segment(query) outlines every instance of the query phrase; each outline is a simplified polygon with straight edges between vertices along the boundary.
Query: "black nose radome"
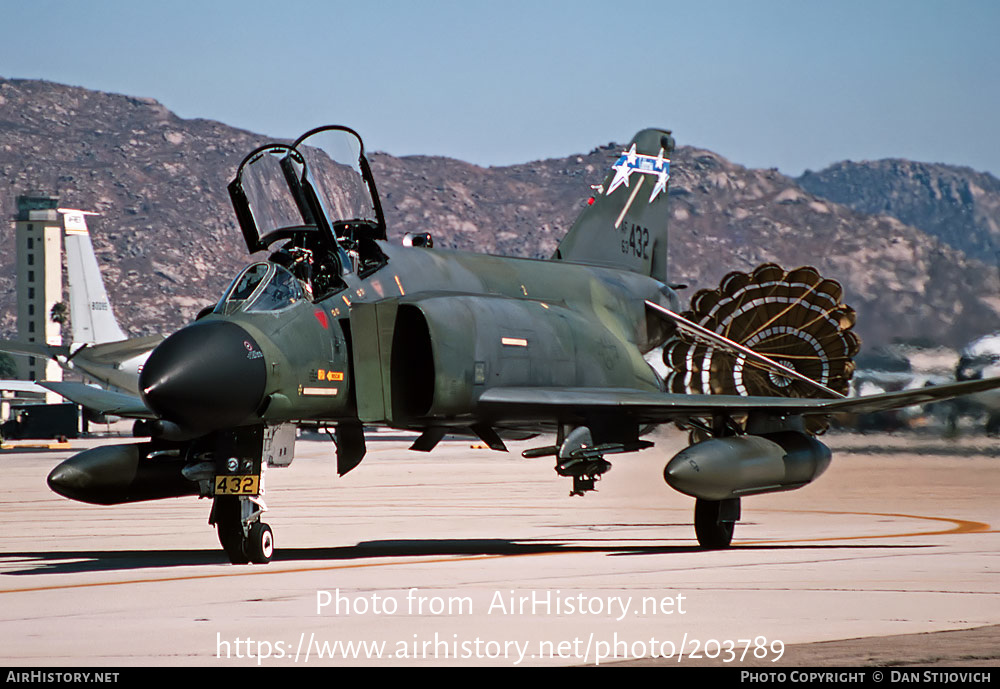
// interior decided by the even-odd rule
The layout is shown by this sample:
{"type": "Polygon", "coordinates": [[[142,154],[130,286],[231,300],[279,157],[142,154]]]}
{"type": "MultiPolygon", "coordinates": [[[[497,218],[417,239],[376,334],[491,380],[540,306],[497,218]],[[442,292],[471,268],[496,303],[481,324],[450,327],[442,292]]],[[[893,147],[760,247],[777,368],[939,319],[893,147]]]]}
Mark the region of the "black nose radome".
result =
{"type": "Polygon", "coordinates": [[[139,381],[142,398],[154,412],[184,428],[205,432],[241,425],[260,407],[266,383],[266,365],[259,345],[243,328],[231,322],[214,320],[197,322],[182,329],[167,338],[153,351],[144,366],[139,381]]]}

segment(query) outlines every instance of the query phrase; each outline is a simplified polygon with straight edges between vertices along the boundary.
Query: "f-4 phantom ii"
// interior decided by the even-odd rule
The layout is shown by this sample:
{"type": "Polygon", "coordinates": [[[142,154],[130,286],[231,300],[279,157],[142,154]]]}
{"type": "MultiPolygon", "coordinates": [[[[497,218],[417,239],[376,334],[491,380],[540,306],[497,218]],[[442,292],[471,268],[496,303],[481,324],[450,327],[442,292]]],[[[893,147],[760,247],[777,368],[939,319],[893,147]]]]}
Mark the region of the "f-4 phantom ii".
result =
{"type": "Polygon", "coordinates": [[[140,397],[87,392],[103,412],[137,417],[148,442],[92,448],[65,460],[50,473],[49,486],[66,497],[104,505],[196,494],[213,500],[210,521],[232,563],[268,562],[275,546],[272,531],[263,521],[264,468],[291,464],[296,424],[311,421],[335,429],[337,469],[343,476],[365,457],[364,426],[383,426],[420,432],[411,449],[429,451],[447,434],[477,436],[494,450],[505,450],[504,439],[554,433],[555,443],[526,450],[524,457],[553,457],[557,474],[572,480],[572,493],[584,495],[611,466],[606,456],[650,448],[643,436],[658,424],[676,423],[691,430],[692,444],[667,462],[663,478],[674,488],[695,498],[695,530],[702,547],[728,547],[744,496],[799,488],[816,478],[830,462],[830,450],[813,436],[830,413],[876,411],[981,391],[1000,385],[998,378],[861,398],[844,399],[858,346],[851,309],[840,303],[840,286],[808,267],[787,272],[772,264],[726,277],[719,289],[700,291],[685,315],[667,275],[668,180],[674,140],[668,130],[642,130],[622,152],[549,261],[433,249],[428,234],[390,243],[376,187],[360,137],[350,128],[329,125],[309,132],[292,144],[271,143],[248,154],[228,188],[249,253],[270,252],[241,271],[213,309],[154,348],[139,378],[140,397]],[[672,373],[662,380],[642,356],[662,345],[672,373]]]}

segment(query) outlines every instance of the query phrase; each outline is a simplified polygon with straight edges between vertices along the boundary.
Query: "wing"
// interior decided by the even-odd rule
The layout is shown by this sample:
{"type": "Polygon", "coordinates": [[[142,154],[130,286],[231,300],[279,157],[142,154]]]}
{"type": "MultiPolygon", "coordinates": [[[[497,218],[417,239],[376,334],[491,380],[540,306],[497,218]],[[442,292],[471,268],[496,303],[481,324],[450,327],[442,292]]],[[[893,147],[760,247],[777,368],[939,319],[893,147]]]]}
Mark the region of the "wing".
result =
{"type": "Polygon", "coordinates": [[[34,382],[22,380],[7,380],[0,380],[0,390],[12,392],[45,393],[46,390],[34,382]]]}
{"type": "Polygon", "coordinates": [[[163,339],[163,335],[152,335],[119,341],[96,344],[85,344],[72,351],[68,345],[52,345],[5,340],[0,340],[0,350],[16,354],[52,358],[63,357],[71,359],[79,355],[96,363],[109,364],[119,363],[147,352],[156,347],[163,339]]]}
{"type": "Polygon", "coordinates": [[[701,417],[723,412],[733,414],[761,411],[784,415],[822,415],[840,412],[869,413],[944,400],[1000,387],[999,377],[862,397],[831,399],[664,393],[626,389],[504,387],[487,390],[478,400],[483,414],[497,421],[522,421],[547,416],[583,416],[594,413],[618,413],[642,423],[660,423],[692,417],[701,417]]]}
{"type": "Polygon", "coordinates": [[[81,356],[97,363],[108,364],[113,364],[122,362],[148,352],[154,348],[164,339],[162,335],[152,335],[119,341],[85,345],[73,353],[73,357],[81,356]]]}
{"type": "Polygon", "coordinates": [[[68,357],[71,353],[69,347],[64,345],[52,345],[6,340],[0,340],[0,351],[29,356],[37,356],[49,358],[53,358],[60,356],[68,357]]]}
{"type": "Polygon", "coordinates": [[[39,382],[38,384],[52,391],[73,402],[99,413],[132,418],[159,418],[138,397],[94,387],[79,382],[39,382]]]}

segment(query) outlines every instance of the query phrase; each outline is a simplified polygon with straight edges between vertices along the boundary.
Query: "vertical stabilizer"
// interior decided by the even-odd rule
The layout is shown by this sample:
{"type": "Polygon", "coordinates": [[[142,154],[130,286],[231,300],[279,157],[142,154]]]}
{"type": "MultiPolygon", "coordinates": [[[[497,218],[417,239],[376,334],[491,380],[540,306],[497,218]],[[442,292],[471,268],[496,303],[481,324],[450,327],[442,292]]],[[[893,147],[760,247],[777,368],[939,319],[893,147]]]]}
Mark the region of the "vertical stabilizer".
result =
{"type": "Polygon", "coordinates": [[[70,309],[74,343],[96,343],[115,342],[127,339],[126,335],[121,329],[113,313],[92,245],[85,218],[95,213],[70,209],[58,209],[64,218],[70,309]]]}
{"type": "Polygon", "coordinates": [[[662,282],[667,282],[668,183],[670,172],[670,157],[676,145],[668,130],[647,129],[638,133],[629,145],[624,148],[602,184],[596,189],[592,202],[578,217],[556,251],[554,259],[610,267],[648,275],[662,282]]]}

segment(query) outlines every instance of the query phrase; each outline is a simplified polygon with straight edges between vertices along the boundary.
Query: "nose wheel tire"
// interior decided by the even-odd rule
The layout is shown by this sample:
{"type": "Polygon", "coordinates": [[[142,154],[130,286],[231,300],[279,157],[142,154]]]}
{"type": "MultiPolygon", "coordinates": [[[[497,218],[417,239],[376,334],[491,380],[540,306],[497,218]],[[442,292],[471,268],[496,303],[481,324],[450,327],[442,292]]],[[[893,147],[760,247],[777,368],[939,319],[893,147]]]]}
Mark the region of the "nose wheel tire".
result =
{"type": "Polygon", "coordinates": [[[234,498],[216,498],[212,518],[216,526],[219,540],[227,556],[232,564],[246,564],[250,561],[244,547],[244,531],[241,519],[241,506],[239,500],[234,498]]]}
{"type": "Polygon", "coordinates": [[[250,526],[246,544],[246,554],[250,562],[257,564],[264,564],[270,561],[274,551],[274,543],[272,530],[269,525],[261,522],[255,522],[250,526]]]}

